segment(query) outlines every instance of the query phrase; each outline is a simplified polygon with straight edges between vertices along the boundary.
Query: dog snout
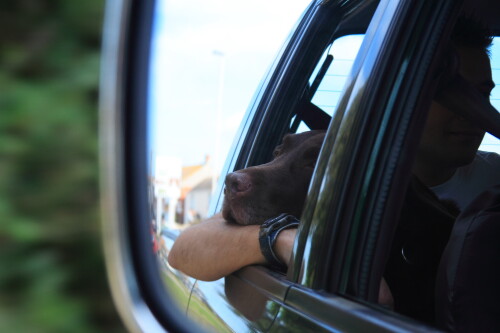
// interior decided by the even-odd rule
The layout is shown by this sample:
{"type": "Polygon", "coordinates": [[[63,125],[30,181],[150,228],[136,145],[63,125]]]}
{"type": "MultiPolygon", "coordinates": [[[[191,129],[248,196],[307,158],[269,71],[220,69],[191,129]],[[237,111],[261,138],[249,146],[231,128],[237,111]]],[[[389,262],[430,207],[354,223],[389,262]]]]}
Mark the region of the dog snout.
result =
{"type": "Polygon", "coordinates": [[[239,172],[234,172],[227,175],[225,180],[226,192],[233,194],[245,192],[249,190],[252,186],[250,177],[248,174],[239,172]]]}

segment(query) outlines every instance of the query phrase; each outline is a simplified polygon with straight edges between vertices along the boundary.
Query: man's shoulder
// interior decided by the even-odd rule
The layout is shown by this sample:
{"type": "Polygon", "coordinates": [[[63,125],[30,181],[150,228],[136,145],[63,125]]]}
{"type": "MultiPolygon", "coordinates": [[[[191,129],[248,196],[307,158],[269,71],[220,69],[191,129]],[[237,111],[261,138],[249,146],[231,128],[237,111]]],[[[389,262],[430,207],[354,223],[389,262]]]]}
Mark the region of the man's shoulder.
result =
{"type": "Polygon", "coordinates": [[[478,151],[475,158],[472,163],[457,170],[451,179],[437,187],[432,188],[439,198],[452,200],[456,202],[460,208],[464,208],[471,200],[486,189],[493,185],[500,184],[500,155],[494,152],[478,151]]]}
{"type": "Polygon", "coordinates": [[[482,151],[478,151],[474,160],[471,164],[468,170],[463,170],[465,171],[464,175],[472,181],[479,181],[479,183],[483,183],[489,186],[494,185],[500,183],[500,154],[493,152],[482,151]]]}
{"type": "Polygon", "coordinates": [[[499,166],[500,164],[500,154],[496,153],[497,152],[482,151],[478,151],[475,158],[474,162],[485,163],[490,164],[495,166],[499,166]]]}
{"type": "Polygon", "coordinates": [[[489,161],[490,160],[495,162],[500,161],[500,154],[496,153],[492,151],[488,151],[478,150],[476,154],[476,157],[489,161]]]}

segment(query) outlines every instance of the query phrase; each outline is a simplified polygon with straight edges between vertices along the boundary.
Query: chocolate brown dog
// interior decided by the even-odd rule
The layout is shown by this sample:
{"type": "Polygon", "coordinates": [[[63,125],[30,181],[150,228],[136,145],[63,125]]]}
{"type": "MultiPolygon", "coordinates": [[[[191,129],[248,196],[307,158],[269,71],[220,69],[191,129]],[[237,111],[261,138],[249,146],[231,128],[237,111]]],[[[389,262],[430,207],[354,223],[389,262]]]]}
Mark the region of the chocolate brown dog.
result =
{"type": "Polygon", "coordinates": [[[277,216],[282,213],[286,213],[299,217],[302,211],[309,184],[326,131],[309,131],[298,134],[289,134],[284,137],[282,144],[275,148],[273,160],[268,163],[236,171],[227,175],[225,181],[224,200],[222,212],[224,219],[243,225],[256,224],[261,224],[270,218],[277,216]]]}

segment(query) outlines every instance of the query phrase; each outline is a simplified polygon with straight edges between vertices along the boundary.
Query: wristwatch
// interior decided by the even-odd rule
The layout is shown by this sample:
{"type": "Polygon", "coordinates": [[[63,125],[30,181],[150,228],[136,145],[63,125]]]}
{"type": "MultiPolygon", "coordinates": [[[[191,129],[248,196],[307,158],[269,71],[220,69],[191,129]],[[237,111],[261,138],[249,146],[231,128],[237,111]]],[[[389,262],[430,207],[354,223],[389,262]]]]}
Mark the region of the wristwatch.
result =
{"type": "Polygon", "coordinates": [[[274,252],[273,247],[280,232],[286,229],[297,227],[300,221],[294,216],[284,213],[274,218],[272,218],[266,221],[260,226],[259,237],[260,249],[268,264],[272,268],[281,271],[286,271],[287,266],[280,260],[274,252]]]}

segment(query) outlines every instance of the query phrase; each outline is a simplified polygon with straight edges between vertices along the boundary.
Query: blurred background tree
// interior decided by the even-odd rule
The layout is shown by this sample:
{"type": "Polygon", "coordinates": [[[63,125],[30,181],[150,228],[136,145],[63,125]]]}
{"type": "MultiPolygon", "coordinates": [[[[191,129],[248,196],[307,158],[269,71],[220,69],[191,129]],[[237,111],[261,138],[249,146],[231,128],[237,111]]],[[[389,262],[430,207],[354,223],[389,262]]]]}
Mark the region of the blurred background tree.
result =
{"type": "Polygon", "coordinates": [[[106,279],[99,236],[99,218],[97,118],[97,97],[104,0],[69,1],[61,0],[13,0],[0,2],[0,171],[0,332],[124,332],[112,303],[106,279]]]}

